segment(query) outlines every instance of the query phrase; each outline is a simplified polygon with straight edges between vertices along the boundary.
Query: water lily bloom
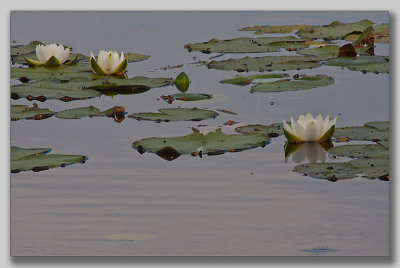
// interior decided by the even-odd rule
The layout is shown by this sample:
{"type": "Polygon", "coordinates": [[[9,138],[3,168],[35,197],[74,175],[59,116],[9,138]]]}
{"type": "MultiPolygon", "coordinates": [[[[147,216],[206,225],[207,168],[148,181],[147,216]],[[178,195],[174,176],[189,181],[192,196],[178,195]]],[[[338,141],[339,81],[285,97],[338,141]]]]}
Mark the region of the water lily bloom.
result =
{"type": "Polygon", "coordinates": [[[101,50],[98,55],[97,60],[95,58],[92,52],[91,51],[91,56],[90,63],[92,71],[100,75],[107,75],[123,73],[126,69],[127,67],[128,61],[124,56],[123,52],[122,52],[120,57],[117,52],[111,50],[109,51],[101,50]]]}
{"type": "Polygon", "coordinates": [[[290,143],[305,142],[320,142],[328,140],[331,138],[334,132],[337,117],[332,120],[328,115],[324,120],[322,115],[318,115],[315,119],[309,112],[306,116],[300,115],[298,121],[294,121],[291,117],[291,126],[284,121],[283,122],[284,135],[290,143]]]}
{"type": "Polygon", "coordinates": [[[54,44],[44,45],[40,44],[36,46],[36,54],[38,61],[30,59],[25,57],[25,59],[29,65],[36,66],[42,65],[51,67],[52,66],[58,66],[62,64],[66,61],[68,57],[70,52],[70,48],[64,48],[63,44],[58,44],[52,43],[54,44]]]}

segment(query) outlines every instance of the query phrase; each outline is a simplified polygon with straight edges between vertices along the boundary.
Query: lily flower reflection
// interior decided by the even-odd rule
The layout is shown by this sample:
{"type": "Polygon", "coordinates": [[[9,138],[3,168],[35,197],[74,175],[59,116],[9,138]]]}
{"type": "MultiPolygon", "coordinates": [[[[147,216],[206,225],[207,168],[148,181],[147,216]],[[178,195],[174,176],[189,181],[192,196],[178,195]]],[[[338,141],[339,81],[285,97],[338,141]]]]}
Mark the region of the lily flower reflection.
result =
{"type": "Polygon", "coordinates": [[[327,149],[328,150],[334,146],[330,140],[326,142],[316,143],[286,143],[284,147],[285,153],[285,163],[291,155],[292,157],[292,162],[299,163],[307,161],[312,163],[321,162],[325,162],[327,153],[327,149]]]}

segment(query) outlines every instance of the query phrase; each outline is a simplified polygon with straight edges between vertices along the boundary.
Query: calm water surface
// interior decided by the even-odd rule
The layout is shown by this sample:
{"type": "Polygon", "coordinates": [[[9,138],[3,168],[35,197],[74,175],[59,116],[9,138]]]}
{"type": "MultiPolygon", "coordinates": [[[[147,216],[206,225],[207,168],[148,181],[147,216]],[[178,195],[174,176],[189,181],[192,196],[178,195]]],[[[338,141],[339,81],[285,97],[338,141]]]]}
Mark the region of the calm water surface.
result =
{"type": "MultiPolygon", "coordinates": [[[[238,32],[238,28],[256,25],[309,24],[328,24],[335,20],[350,22],[366,19],[379,23],[388,22],[388,14],[384,12],[68,12],[13,12],[11,16],[11,39],[22,45],[36,39],[45,43],[62,42],[87,55],[93,50],[95,54],[101,49],[112,49],[152,55],[147,61],[128,64],[128,76],[174,77],[182,71],[187,73],[191,81],[189,92],[215,94],[216,98],[209,101],[166,104],[159,96],[179,92],[173,87],[156,88],[142,94],[132,95],[104,96],[94,99],[66,103],[56,100],[45,101],[38,106],[58,111],[71,108],[93,105],[102,110],[121,104],[129,114],[136,112],[152,112],[165,107],[201,107],[231,110],[239,115],[220,114],[217,118],[198,122],[154,123],[127,118],[119,124],[108,118],[86,118],[75,120],[52,118],[40,121],[26,120],[11,122],[11,145],[22,147],[51,147],[53,153],[87,155],[89,159],[86,163],[39,172],[24,172],[11,175],[11,255],[263,255],[389,255],[389,182],[359,178],[333,183],[300,175],[292,171],[297,164],[290,159],[285,163],[283,147],[286,140],[282,137],[274,138],[267,147],[222,155],[198,157],[182,156],[170,163],[149,152],[141,155],[131,147],[133,141],[149,137],[181,136],[191,133],[190,128],[204,123],[212,130],[230,119],[245,124],[255,123],[270,124],[304,113],[339,115],[337,126],[357,125],[376,120],[388,120],[389,77],[385,74],[366,74],[325,66],[310,70],[290,71],[286,73],[325,74],[335,77],[335,84],[326,87],[296,92],[261,94],[250,94],[250,88],[218,83],[223,79],[235,76],[236,72],[209,69],[189,63],[200,60],[208,60],[213,54],[188,53],[183,47],[186,43],[204,42],[212,38],[224,39],[254,35],[250,32],[238,32]],[[153,239],[142,241],[110,241],[107,237],[115,234],[151,234],[153,239]],[[159,70],[162,66],[185,64],[181,69],[159,70]]],[[[376,54],[388,55],[388,45],[377,44],[376,54]]],[[[23,98],[10,104],[33,104],[23,98]]],[[[244,56],[245,54],[226,55],[217,60],[244,56]]],[[[233,134],[233,127],[223,127],[224,132],[233,134]]]]}

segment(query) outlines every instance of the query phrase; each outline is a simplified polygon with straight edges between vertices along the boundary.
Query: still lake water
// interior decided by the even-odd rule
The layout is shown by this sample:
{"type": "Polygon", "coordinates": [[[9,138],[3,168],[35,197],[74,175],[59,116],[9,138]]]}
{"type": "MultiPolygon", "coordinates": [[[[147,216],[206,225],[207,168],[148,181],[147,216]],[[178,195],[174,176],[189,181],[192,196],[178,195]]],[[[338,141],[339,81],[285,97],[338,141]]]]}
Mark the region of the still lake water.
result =
{"type": "MultiPolygon", "coordinates": [[[[28,255],[144,255],[231,255],[242,256],[335,255],[380,256],[389,254],[389,182],[359,178],[334,183],[303,176],[291,170],[298,164],[284,158],[284,137],[274,138],[267,147],[215,156],[192,157],[185,155],[171,162],[149,153],[141,155],[131,147],[132,142],[144,138],[188,135],[199,123],[214,129],[230,119],[245,124],[253,123],[268,124],[305,113],[339,116],[337,126],[360,125],[368,121],[389,120],[389,76],[385,74],[364,74],[339,68],[324,66],[310,70],[290,71],[286,73],[324,74],[334,76],[335,84],[326,87],[294,92],[250,94],[250,86],[242,87],[218,83],[223,79],[235,76],[236,72],[210,69],[190,63],[200,60],[208,60],[213,54],[189,53],[182,47],[187,43],[208,41],[212,38],[227,39],[245,36],[254,37],[253,32],[238,32],[238,28],[255,25],[328,24],[335,20],[350,22],[368,19],[376,23],[388,22],[388,13],[384,12],[12,12],[11,17],[11,39],[20,45],[37,39],[45,43],[60,42],[73,47],[74,51],[88,55],[92,49],[95,55],[101,48],[152,55],[148,60],[129,64],[128,76],[173,77],[184,70],[192,81],[188,92],[218,95],[214,100],[198,102],[176,102],[169,104],[158,98],[162,95],[180,93],[173,87],[156,88],[141,94],[98,98],[66,103],[56,100],[49,100],[38,105],[55,111],[92,105],[102,110],[121,104],[129,114],[136,112],[152,112],[164,107],[202,107],[231,110],[239,115],[221,113],[217,118],[198,122],[155,123],[127,118],[119,124],[108,118],[85,118],[77,120],[63,120],[55,117],[40,121],[26,120],[11,122],[11,145],[22,147],[51,147],[53,153],[87,155],[89,159],[86,163],[39,172],[23,172],[11,175],[11,254],[15,256],[28,255]],[[115,234],[152,234],[152,239],[140,241],[110,241],[107,237],[115,234]],[[183,64],[183,68],[166,70],[159,68],[183,64]]],[[[376,54],[389,55],[388,44],[377,44],[376,54]]],[[[219,60],[255,54],[224,54],[219,60]]],[[[33,104],[24,98],[10,104],[33,104]]],[[[224,132],[233,134],[233,127],[223,127],[224,132]]],[[[295,52],[282,52],[289,55],[295,52]]]]}

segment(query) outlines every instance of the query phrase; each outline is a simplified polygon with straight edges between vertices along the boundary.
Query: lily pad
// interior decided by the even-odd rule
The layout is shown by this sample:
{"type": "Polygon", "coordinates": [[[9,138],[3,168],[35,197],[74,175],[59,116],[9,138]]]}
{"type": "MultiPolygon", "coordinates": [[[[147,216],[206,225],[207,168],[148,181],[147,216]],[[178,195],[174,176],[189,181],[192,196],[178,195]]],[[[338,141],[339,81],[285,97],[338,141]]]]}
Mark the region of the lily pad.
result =
{"type": "Polygon", "coordinates": [[[337,146],[330,149],[329,152],[330,153],[334,155],[339,156],[353,158],[388,158],[389,156],[389,152],[387,148],[381,145],[377,144],[358,144],[356,145],[347,145],[337,146]]]}
{"type": "Polygon", "coordinates": [[[79,119],[83,117],[97,117],[101,116],[116,117],[120,117],[125,115],[125,112],[124,107],[120,106],[116,106],[107,110],[102,112],[97,108],[93,106],[91,106],[87,107],[75,108],[61,111],[56,113],[56,117],[64,119],[79,119]]]}
{"type": "Polygon", "coordinates": [[[52,149],[46,148],[40,148],[26,149],[13,146],[11,148],[11,173],[17,173],[21,171],[27,171],[31,170],[36,172],[52,168],[59,167],[63,167],[76,163],[84,163],[87,159],[87,157],[82,155],[73,155],[51,154],[47,154],[52,149]]]}
{"type": "Polygon", "coordinates": [[[47,99],[59,99],[63,101],[68,101],[80,99],[86,99],[96,97],[100,95],[100,93],[108,93],[112,92],[116,93],[135,94],[142,93],[147,91],[154,87],[158,87],[165,86],[171,83],[171,79],[167,78],[158,78],[136,77],[128,79],[122,78],[112,78],[108,79],[104,78],[93,80],[83,77],[77,77],[69,80],[51,79],[35,82],[23,83],[23,84],[11,87],[11,95],[14,100],[25,96],[29,100],[36,100],[43,101],[47,99]]]}
{"type": "Polygon", "coordinates": [[[257,124],[240,126],[235,128],[235,131],[239,133],[248,134],[258,134],[267,135],[271,137],[276,137],[280,135],[283,135],[283,128],[282,123],[272,123],[274,124],[266,125],[268,126],[264,125],[257,124]]]}
{"type": "Polygon", "coordinates": [[[328,25],[318,26],[312,26],[301,29],[297,32],[297,35],[304,38],[317,39],[334,40],[341,39],[347,34],[356,31],[364,31],[368,27],[374,24],[374,23],[366,19],[353,23],[344,23],[339,21],[335,21],[328,25]]]}
{"type": "Polygon", "coordinates": [[[264,56],[262,57],[247,57],[236,59],[231,59],[220,61],[212,61],[207,64],[207,67],[213,69],[230,70],[234,70],[238,72],[253,71],[257,71],[264,72],[262,71],[294,70],[298,70],[308,68],[315,68],[321,65],[320,61],[326,59],[322,57],[289,56],[264,56]]]}
{"type": "Polygon", "coordinates": [[[388,141],[389,136],[388,129],[389,131],[388,125],[388,121],[377,121],[375,122],[369,122],[362,126],[356,126],[340,128],[336,128],[333,136],[336,138],[348,138],[352,140],[369,141],[379,142],[384,141],[388,141]]]}
{"type": "Polygon", "coordinates": [[[161,96],[161,98],[171,104],[172,102],[176,100],[185,101],[196,101],[205,100],[213,98],[213,96],[209,94],[195,93],[177,93],[179,94],[165,95],[161,96]]]}
{"type": "Polygon", "coordinates": [[[254,34],[259,35],[266,33],[290,33],[293,31],[295,31],[309,27],[311,26],[309,25],[275,25],[267,26],[269,25],[260,26],[255,26],[248,27],[242,28],[237,30],[240,31],[255,31],[254,34]]]}
{"type": "Polygon", "coordinates": [[[382,73],[389,73],[389,57],[383,56],[360,56],[355,58],[351,57],[341,57],[329,60],[325,62],[325,65],[332,66],[338,66],[345,67],[351,70],[361,71],[365,73],[367,72],[382,73]]]}
{"type": "Polygon", "coordinates": [[[54,115],[56,113],[48,109],[44,109],[38,108],[36,104],[32,107],[30,107],[26,105],[11,105],[11,121],[16,121],[22,119],[29,119],[40,120],[48,118],[54,115]]]}
{"type": "Polygon", "coordinates": [[[309,75],[299,75],[297,79],[291,80],[282,80],[274,82],[268,83],[261,83],[256,85],[251,88],[251,92],[278,92],[289,91],[304,90],[318,87],[322,87],[330,85],[334,83],[334,79],[331,77],[323,75],[317,75],[313,76],[309,75]]]}
{"type": "Polygon", "coordinates": [[[333,45],[328,45],[324,46],[322,46],[306,49],[304,49],[297,51],[298,54],[312,56],[331,57],[330,58],[334,57],[334,58],[338,56],[339,48],[339,46],[333,45]]]}
{"type": "Polygon", "coordinates": [[[133,142],[133,148],[137,149],[140,153],[149,152],[155,153],[165,159],[170,161],[175,159],[181,155],[190,154],[194,156],[198,155],[201,156],[204,154],[213,155],[222,154],[228,152],[236,152],[261,146],[264,147],[269,141],[269,137],[257,134],[225,134],[219,128],[215,132],[211,132],[205,135],[201,133],[196,129],[192,128],[193,133],[185,136],[164,138],[148,138],[133,142]]]}
{"type": "Polygon", "coordinates": [[[349,179],[357,177],[359,170],[355,167],[349,163],[338,163],[312,163],[302,164],[295,167],[294,171],[311,177],[320,179],[324,179],[335,182],[335,181],[340,180],[349,179]]]}
{"type": "Polygon", "coordinates": [[[279,79],[284,78],[290,76],[287,74],[257,74],[259,75],[245,76],[238,76],[233,78],[222,80],[221,79],[220,83],[232,84],[240,86],[245,86],[251,84],[255,79],[259,80],[275,79],[279,79]]]}
{"type": "MultiPolygon", "coordinates": [[[[389,43],[389,24],[387,23],[382,23],[384,24],[374,25],[372,26],[374,30],[374,42],[377,43],[389,43]]],[[[357,41],[362,34],[364,32],[360,31],[355,31],[345,35],[342,39],[353,42],[357,41]]]]}
{"type": "Polygon", "coordinates": [[[359,159],[356,159],[349,162],[351,164],[359,170],[359,174],[366,178],[370,179],[374,179],[383,177],[388,179],[389,177],[389,159],[387,158],[363,158],[359,159]]]}
{"type": "Polygon", "coordinates": [[[36,82],[24,83],[20,85],[14,86],[11,87],[11,96],[13,99],[26,98],[29,100],[35,100],[44,101],[48,99],[58,99],[66,101],[85,99],[93,98],[98,96],[101,94],[97,91],[92,89],[84,89],[83,86],[90,82],[87,78],[74,78],[68,81],[57,79],[52,79],[36,82]]]}
{"type": "Polygon", "coordinates": [[[133,118],[139,120],[143,120],[154,121],[158,123],[160,122],[181,121],[199,121],[212,118],[215,118],[218,114],[217,112],[210,110],[202,109],[196,108],[170,108],[160,109],[158,113],[135,113],[128,116],[129,118],[133,118]]]}
{"type": "Polygon", "coordinates": [[[189,52],[194,51],[199,51],[207,54],[212,53],[251,53],[274,52],[278,51],[282,48],[289,50],[296,50],[302,48],[308,47],[307,39],[301,39],[291,36],[288,37],[272,37],[250,38],[243,37],[229,40],[224,40],[212,39],[208,42],[191,44],[191,43],[185,45],[185,47],[189,52]]]}

